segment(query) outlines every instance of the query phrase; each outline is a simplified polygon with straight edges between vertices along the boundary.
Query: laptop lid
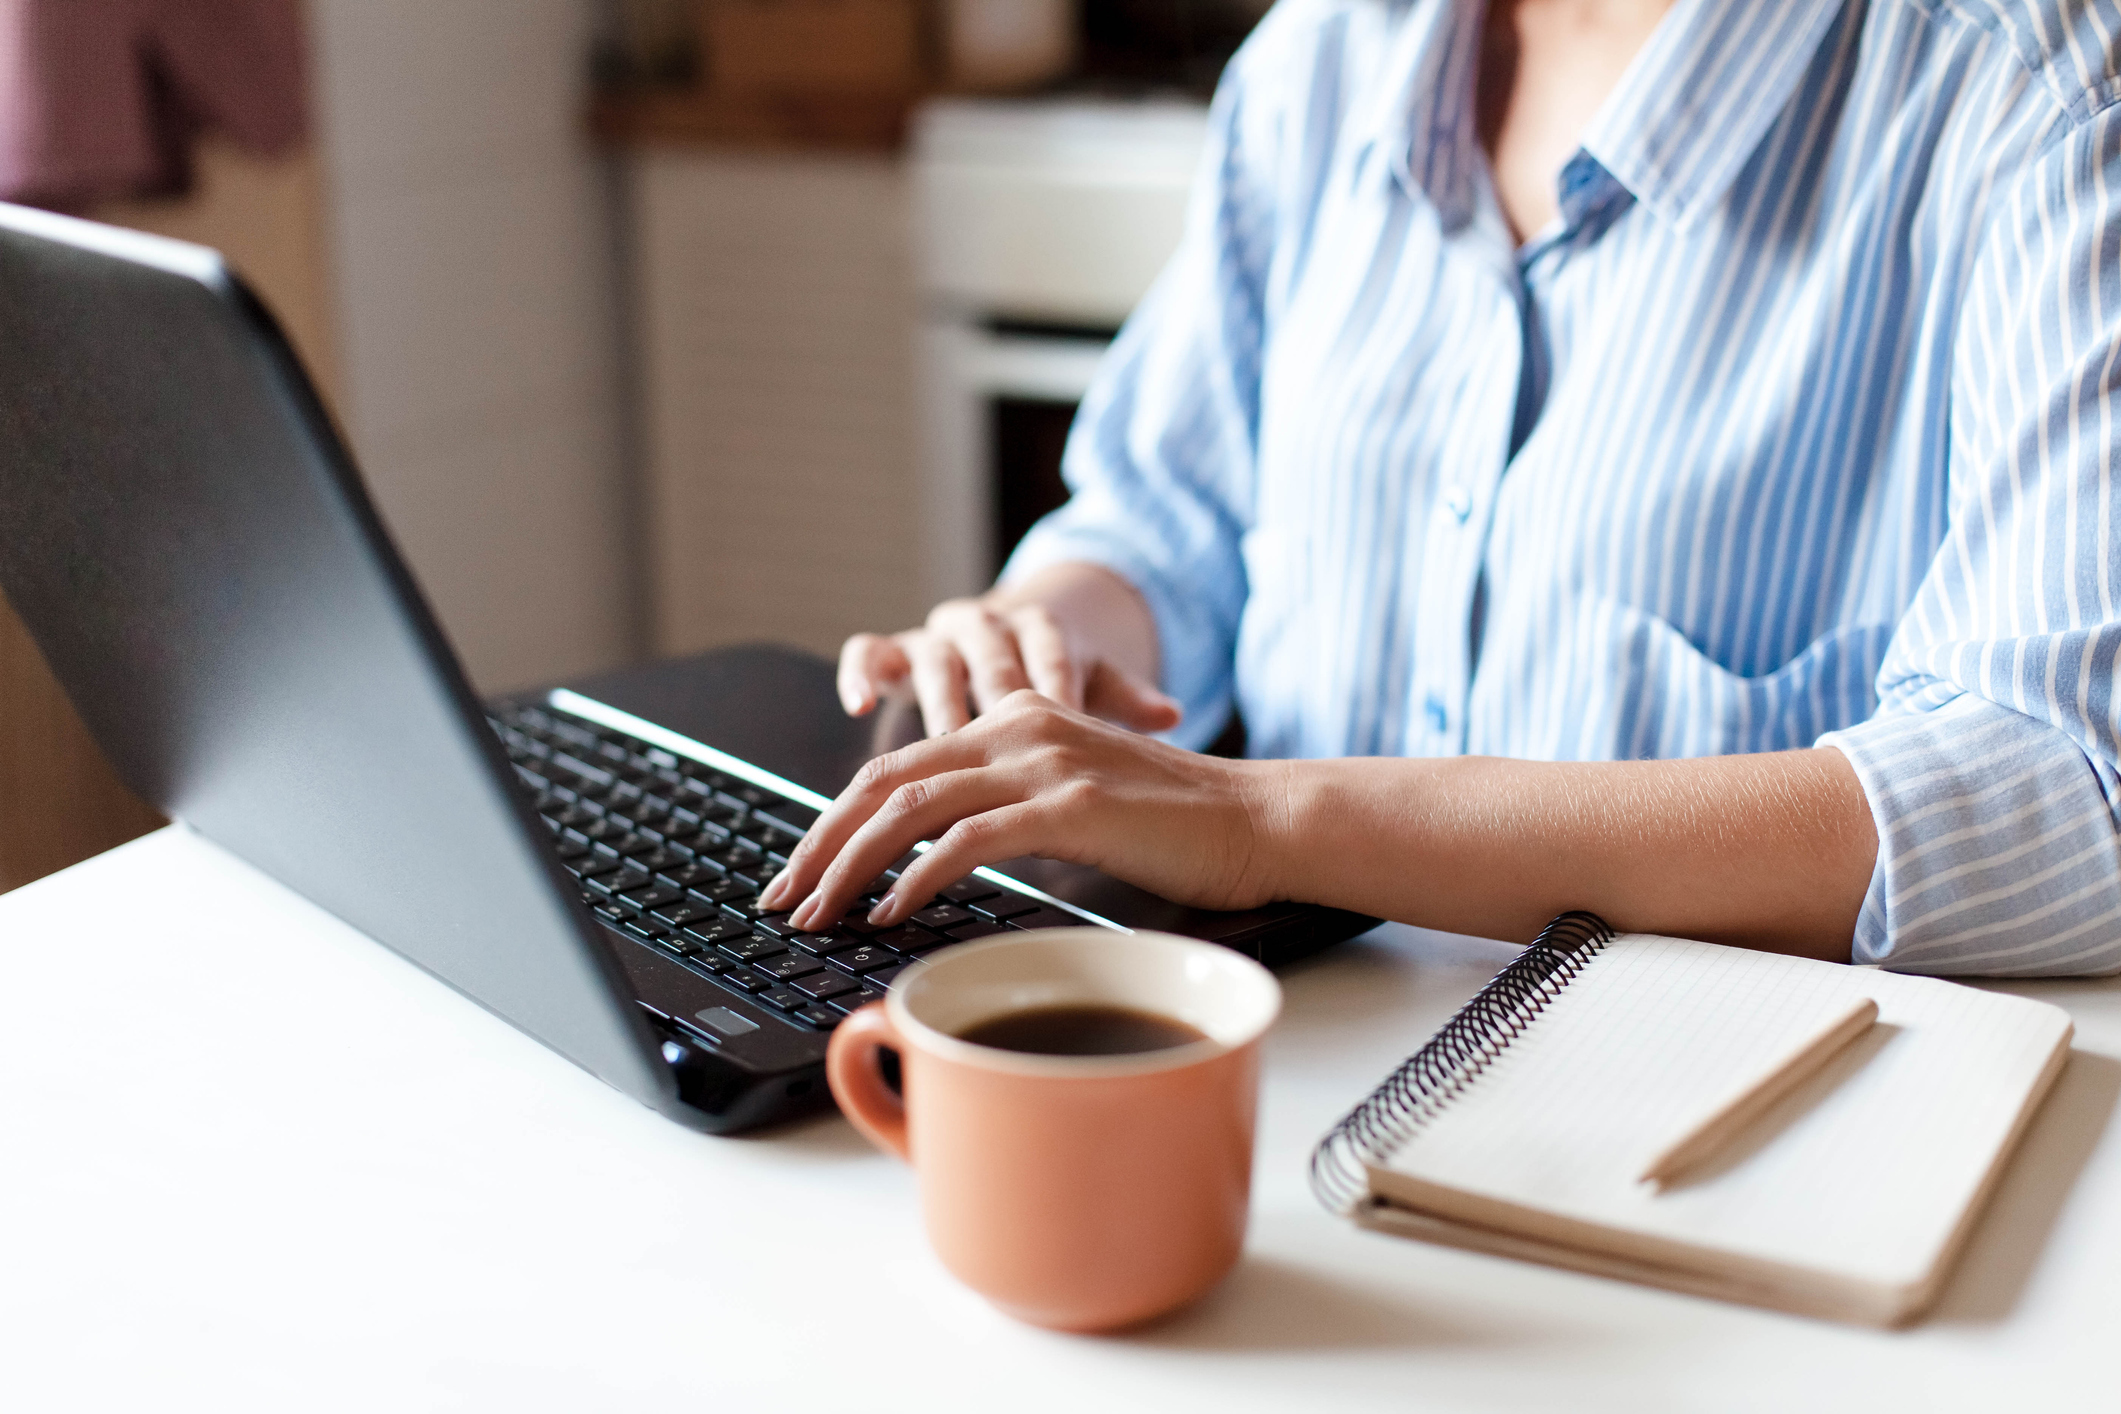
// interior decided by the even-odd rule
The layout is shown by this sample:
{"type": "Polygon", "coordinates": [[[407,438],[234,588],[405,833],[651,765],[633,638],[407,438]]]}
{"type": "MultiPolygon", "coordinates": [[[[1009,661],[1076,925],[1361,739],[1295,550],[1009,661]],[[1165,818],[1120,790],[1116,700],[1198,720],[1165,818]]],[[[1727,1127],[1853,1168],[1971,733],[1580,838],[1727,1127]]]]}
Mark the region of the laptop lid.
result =
{"type": "Polygon", "coordinates": [[[507,782],[508,768],[440,630],[392,546],[298,361],[266,311],[210,250],[0,204],[0,584],[121,777],[139,794],[617,1087],[663,1110],[678,1104],[655,1040],[529,811],[507,782]]]}

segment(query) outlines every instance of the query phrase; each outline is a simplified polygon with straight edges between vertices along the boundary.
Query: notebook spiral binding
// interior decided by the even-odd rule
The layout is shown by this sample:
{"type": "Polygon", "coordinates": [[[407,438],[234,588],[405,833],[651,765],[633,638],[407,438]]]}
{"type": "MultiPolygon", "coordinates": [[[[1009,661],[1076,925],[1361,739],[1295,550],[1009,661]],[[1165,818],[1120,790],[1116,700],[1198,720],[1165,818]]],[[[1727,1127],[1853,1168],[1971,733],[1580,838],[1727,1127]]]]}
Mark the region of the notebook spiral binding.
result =
{"type": "Polygon", "coordinates": [[[1529,947],[1489,982],[1451,1020],[1328,1133],[1311,1156],[1310,1183],[1319,1201],[1334,1212],[1347,1212],[1367,1189],[1365,1164],[1382,1159],[1408,1140],[1490,1063],[1616,935],[1604,921],[1590,912],[1572,911],[1554,918],[1529,947]]]}

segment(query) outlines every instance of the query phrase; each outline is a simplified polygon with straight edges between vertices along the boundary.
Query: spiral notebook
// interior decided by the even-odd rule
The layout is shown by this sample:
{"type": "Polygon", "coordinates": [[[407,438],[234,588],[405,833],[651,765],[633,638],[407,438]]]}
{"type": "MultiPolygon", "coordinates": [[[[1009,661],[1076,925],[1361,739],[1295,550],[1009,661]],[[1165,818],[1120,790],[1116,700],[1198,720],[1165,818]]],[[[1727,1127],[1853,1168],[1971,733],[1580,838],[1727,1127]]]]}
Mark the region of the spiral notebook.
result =
{"type": "Polygon", "coordinates": [[[2007,1158],[2066,1059],[2073,1024],[2059,1007],[1933,979],[1648,935],[1616,936],[1590,914],[1564,915],[1326,1137],[1312,1160],[1319,1197],[1370,1229],[1826,1318],[1895,1326],[1917,1318],[1934,1300],[2007,1158]],[[1638,1180],[1646,1161],[1774,1051],[1863,995],[1877,1002],[1878,1022],[1695,1172],[1663,1190],[1638,1180]]]}

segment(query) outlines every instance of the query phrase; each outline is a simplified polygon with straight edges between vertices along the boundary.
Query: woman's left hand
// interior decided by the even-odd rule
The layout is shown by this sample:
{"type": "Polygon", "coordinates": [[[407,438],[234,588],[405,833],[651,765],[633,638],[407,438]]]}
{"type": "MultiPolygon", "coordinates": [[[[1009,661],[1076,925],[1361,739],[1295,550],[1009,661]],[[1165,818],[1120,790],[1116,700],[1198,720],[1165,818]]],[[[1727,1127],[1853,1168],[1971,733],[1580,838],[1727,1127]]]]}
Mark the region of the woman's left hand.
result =
{"type": "Polygon", "coordinates": [[[1271,842],[1287,813],[1283,763],[1234,761],[1187,752],[1069,709],[1026,689],[1012,694],[964,728],[871,760],[812,828],[761,897],[767,907],[794,908],[792,923],[811,930],[832,926],[880,874],[922,839],[934,840],[868,917],[877,925],[896,925],[975,867],[1029,854],[1090,865],[1178,902],[1223,910],[1256,906],[1276,898],[1271,842]]]}

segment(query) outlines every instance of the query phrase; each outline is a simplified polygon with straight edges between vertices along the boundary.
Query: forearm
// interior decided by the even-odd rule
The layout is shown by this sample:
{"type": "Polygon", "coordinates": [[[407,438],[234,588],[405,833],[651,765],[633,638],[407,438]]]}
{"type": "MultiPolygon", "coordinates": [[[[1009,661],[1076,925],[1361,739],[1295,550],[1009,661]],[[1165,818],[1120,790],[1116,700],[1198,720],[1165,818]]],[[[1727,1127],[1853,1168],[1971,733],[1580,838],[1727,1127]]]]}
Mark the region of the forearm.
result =
{"type": "Polygon", "coordinates": [[[994,588],[982,599],[999,614],[1032,604],[1045,608],[1066,635],[1072,656],[1081,663],[1107,662],[1142,682],[1153,685],[1159,678],[1160,659],[1157,629],[1153,617],[1140,592],[1124,578],[1102,565],[1081,561],[1056,564],[994,588]]]}
{"type": "Polygon", "coordinates": [[[1663,933],[1846,961],[1854,924],[1872,873],[1878,844],[1867,801],[1848,760],[1832,748],[1657,763],[1542,763],[1490,758],[1255,763],[1271,784],[1263,797],[1264,839],[1278,894],[1455,932],[1524,940],[1564,908],[1588,908],[1622,929],[1663,933]]]}

